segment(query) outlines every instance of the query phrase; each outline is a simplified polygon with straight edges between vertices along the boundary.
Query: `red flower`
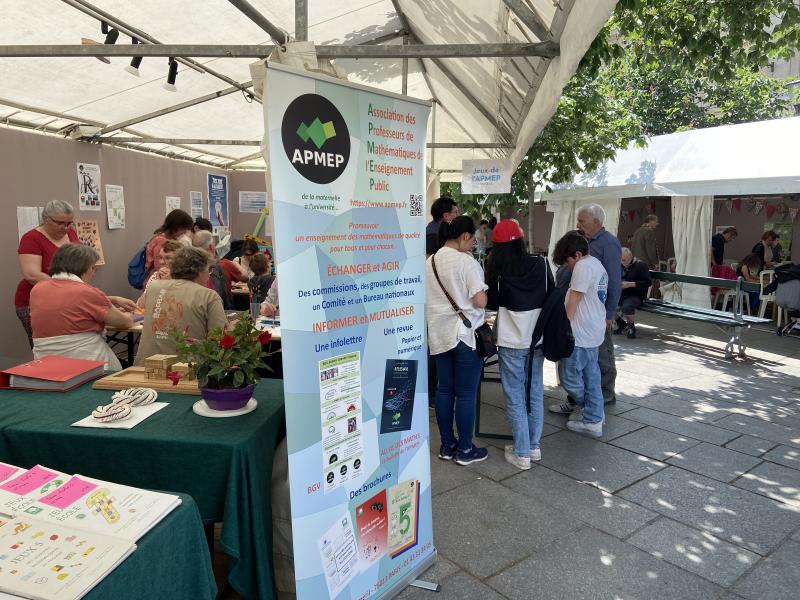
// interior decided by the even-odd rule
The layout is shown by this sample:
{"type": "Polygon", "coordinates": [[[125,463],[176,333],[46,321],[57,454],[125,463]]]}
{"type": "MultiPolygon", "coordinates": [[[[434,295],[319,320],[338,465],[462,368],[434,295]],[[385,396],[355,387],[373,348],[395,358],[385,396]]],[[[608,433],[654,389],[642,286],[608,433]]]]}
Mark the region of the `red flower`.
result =
{"type": "Polygon", "coordinates": [[[182,373],[176,371],[172,371],[167,374],[167,378],[172,381],[172,386],[177,386],[183,375],[182,373]]]}
{"type": "Polygon", "coordinates": [[[225,349],[230,349],[234,346],[235,338],[229,334],[225,334],[219,342],[220,346],[225,349]]]}
{"type": "Polygon", "coordinates": [[[265,330],[258,335],[258,340],[261,345],[268,343],[271,340],[272,336],[271,332],[266,330],[265,330]]]}

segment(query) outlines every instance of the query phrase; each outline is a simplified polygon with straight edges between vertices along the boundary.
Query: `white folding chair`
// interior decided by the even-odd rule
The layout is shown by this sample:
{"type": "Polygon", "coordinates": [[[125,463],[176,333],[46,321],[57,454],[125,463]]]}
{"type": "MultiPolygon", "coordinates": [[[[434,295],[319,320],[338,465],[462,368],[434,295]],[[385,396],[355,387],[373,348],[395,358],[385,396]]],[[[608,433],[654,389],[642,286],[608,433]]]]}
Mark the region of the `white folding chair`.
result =
{"type": "Polygon", "coordinates": [[[775,294],[765,294],[764,289],[774,281],[774,270],[770,269],[761,271],[759,275],[760,283],[759,301],[760,301],[758,316],[763,318],[765,314],[767,303],[775,303],[775,294]]]}
{"type": "Polygon", "coordinates": [[[677,262],[675,257],[670,257],[666,262],[667,271],[672,272],[676,272],[676,266],[677,262]]]}

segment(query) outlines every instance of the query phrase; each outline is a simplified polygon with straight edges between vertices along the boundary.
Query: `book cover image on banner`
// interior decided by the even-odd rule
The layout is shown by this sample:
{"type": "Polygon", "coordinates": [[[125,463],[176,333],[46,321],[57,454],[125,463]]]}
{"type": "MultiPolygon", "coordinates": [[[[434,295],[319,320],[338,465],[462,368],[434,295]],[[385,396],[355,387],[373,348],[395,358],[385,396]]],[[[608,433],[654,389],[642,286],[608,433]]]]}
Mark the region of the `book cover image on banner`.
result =
{"type": "Polygon", "coordinates": [[[395,594],[435,560],[432,525],[427,390],[425,311],[425,146],[430,104],[271,63],[267,64],[264,103],[268,172],[268,195],[272,200],[279,291],[293,540],[296,586],[297,600],[378,598],[395,594]]]}

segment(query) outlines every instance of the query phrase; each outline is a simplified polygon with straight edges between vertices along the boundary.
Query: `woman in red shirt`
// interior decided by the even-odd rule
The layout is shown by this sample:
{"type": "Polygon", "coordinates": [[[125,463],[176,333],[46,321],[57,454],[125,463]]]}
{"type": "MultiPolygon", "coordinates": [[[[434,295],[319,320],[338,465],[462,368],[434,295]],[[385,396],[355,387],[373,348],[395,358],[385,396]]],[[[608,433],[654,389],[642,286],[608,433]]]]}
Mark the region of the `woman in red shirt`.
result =
{"type": "Polygon", "coordinates": [[[192,230],[194,222],[189,214],[180,209],[176,209],[168,213],[163,224],[154,233],[153,238],[148,242],[146,250],[146,269],[149,271],[158,271],[162,266],[159,252],[164,243],[168,240],[177,240],[183,236],[186,232],[192,230]]]}
{"type": "Polygon", "coordinates": [[[51,200],[45,207],[42,213],[42,224],[23,235],[18,246],[18,256],[23,278],[18,285],[15,295],[16,312],[26,332],[31,348],[33,344],[30,314],[30,293],[37,282],[50,279],[48,272],[52,258],[58,248],[68,243],[80,243],[73,226],[74,220],[73,208],[69,203],[58,200],[51,200]]]}

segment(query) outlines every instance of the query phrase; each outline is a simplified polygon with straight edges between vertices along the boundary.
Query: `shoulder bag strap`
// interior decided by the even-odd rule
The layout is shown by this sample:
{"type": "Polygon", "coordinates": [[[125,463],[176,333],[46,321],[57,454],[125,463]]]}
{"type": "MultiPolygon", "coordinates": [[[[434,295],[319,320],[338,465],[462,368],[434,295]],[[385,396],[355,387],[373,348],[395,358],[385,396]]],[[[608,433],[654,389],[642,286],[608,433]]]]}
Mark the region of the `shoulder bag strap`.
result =
{"type": "Polygon", "coordinates": [[[442,291],[453,309],[463,322],[466,327],[470,329],[472,328],[471,321],[466,317],[447,291],[440,279],[435,262],[435,252],[431,257],[432,269],[435,277],[442,291]]]}

